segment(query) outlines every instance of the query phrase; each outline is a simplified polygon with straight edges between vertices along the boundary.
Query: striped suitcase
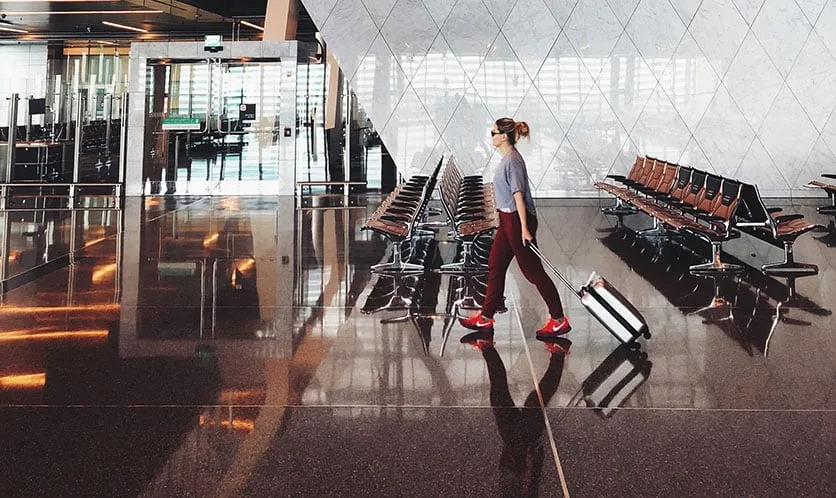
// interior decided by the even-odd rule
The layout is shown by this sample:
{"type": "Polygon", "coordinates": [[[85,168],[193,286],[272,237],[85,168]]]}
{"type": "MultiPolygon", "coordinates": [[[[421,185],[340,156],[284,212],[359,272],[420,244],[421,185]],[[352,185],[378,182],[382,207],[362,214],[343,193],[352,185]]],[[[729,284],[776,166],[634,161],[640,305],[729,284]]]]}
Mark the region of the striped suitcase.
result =
{"type": "Polygon", "coordinates": [[[639,311],[616,289],[602,277],[593,272],[585,284],[577,291],[566,278],[542,253],[535,244],[528,245],[542,261],[570,290],[581,302],[587,310],[621,342],[627,344],[642,336],[649,339],[651,335],[646,321],[639,311]]]}

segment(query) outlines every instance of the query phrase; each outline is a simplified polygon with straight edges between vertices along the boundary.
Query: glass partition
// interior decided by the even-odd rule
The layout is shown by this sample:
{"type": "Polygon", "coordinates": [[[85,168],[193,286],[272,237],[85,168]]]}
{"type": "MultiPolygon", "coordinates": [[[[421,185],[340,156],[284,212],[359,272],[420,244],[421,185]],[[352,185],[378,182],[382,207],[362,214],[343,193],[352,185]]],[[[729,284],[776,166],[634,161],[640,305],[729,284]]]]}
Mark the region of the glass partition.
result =
{"type": "Polygon", "coordinates": [[[146,76],[146,154],[144,158],[145,194],[175,194],[233,193],[248,194],[274,193],[278,190],[279,172],[279,121],[281,101],[281,63],[276,60],[237,59],[233,60],[155,60],[149,61],[146,76]]]}
{"type": "MultiPolygon", "coordinates": [[[[40,78],[30,78],[11,86],[19,96],[17,103],[16,125],[8,126],[10,101],[7,96],[0,96],[0,141],[4,144],[1,148],[0,169],[3,173],[1,181],[17,184],[84,183],[114,183],[119,181],[119,151],[123,95],[126,89],[128,73],[128,57],[113,49],[109,55],[103,52],[57,55],[44,47],[42,66],[29,68],[30,75],[40,72],[40,78]],[[9,133],[11,129],[15,140],[13,164],[9,164],[9,133]]],[[[29,66],[36,64],[30,59],[29,66]]]]}

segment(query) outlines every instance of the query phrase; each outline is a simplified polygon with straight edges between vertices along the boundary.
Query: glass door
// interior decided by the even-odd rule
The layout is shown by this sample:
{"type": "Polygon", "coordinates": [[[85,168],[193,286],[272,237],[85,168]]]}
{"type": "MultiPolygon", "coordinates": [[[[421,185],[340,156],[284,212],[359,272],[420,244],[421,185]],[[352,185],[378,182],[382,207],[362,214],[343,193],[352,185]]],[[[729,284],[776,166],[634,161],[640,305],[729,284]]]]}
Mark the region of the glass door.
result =
{"type": "Polygon", "coordinates": [[[147,79],[147,106],[146,141],[148,145],[144,164],[145,194],[178,194],[191,195],[212,194],[273,195],[278,191],[279,173],[279,118],[281,99],[281,61],[241,59],[205,61],[149,61],[147,79]]]}

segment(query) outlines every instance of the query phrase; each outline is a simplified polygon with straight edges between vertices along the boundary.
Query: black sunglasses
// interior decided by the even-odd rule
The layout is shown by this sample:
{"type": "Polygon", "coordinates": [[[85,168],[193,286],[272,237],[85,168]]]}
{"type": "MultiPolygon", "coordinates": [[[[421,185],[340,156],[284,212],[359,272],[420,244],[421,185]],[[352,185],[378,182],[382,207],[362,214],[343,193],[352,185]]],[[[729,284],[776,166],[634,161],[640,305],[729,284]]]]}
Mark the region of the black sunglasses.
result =
{"type": "Polygon", "coordinates": [[[503,134],[503,132],[499,131],[491,130],[490,132],[492,137],[493,136],[503,134]]]}

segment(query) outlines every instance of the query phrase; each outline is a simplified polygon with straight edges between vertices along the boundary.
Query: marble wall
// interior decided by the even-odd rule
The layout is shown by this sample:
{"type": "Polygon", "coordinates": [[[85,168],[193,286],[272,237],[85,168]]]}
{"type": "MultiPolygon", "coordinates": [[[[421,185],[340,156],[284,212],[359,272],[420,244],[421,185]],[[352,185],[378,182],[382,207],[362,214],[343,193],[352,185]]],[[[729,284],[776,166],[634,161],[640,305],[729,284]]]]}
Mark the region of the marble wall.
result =
{"type": "Polygon", "coordinates": [[[590,184],[610,173],[626,173],[636,154],[646,154],[758,183],[764,196],[821,195],[802,186],[823,171],[836,172],[836,0],[302,0],[405,176],[430,169],[441,154],[455,154],[466,171],[487,174],[499,161],[491,147],[488,133],[493,119],[507,115],[530,123],[533,140],[521,145],[538,196],[597,196],[590,184]]]}

